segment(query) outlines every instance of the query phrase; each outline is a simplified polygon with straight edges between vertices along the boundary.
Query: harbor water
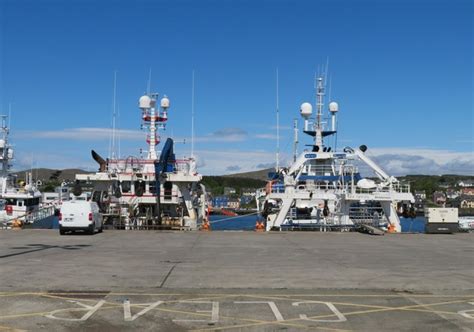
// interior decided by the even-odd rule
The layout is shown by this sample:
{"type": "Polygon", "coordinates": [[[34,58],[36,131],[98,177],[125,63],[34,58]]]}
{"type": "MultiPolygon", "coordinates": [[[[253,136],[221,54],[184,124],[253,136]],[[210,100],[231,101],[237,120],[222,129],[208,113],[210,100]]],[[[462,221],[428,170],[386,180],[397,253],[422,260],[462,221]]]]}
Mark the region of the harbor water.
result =
{"type": "MultiPolygon", "coordinates": [[[[254,230],[257,219],[257,215],[244,215],[235,217],[231,217],[222,215],[211,215],[211,226],[212,230],[217,231],[228,231],[245,230],[247,231],[254,230]]],[[[402,232],[407,233],[425,233],[425,218],[421,216],[414,218],[400,218],[402,230],[402,232]]]]}
{"type": "MultiPolygon", "coordinates": [[[[254,231],[257,219],[257,215],[245,215],[233,217],[221,215],[211,215],[211,227],[213,231],[254,231]]],[[[421,216],[414,218],[400,218],[403,233],[425,233],[425,218],[421,216]]],[[[29,228],[48,228],[59,229],[57,217],[52,216],[50,220],[46,223],[41,225],[35,225],[29,228]]]]}

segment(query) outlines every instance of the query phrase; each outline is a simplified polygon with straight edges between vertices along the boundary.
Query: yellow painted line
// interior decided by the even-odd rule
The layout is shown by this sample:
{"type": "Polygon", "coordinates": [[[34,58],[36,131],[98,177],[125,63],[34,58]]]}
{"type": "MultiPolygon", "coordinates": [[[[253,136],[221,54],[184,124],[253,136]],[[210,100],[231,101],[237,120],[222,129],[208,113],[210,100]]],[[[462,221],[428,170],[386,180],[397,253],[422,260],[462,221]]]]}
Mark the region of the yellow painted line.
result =
{"type": "MultiPolygon", "coordinates": [[[[331,303],[335,305],[348,306],[364,307],[378,309],[393,309],[394,307],[385,306],[379,305],[374,305],[358,303],[341,302],[337,302],[331,301],[331,303]]],[[[278,300],[297,301],[304,301],[306,300],[300,299],[290,298],[284,297],[284,298],[272,296],[271,297],[265,296],[267,297],[248,295],[248,294],[245,296],[250,297],[278,300]]],[[[428,309],[402,309],[408,311],[413,310],[411,311],[430,312],[444,313],[451,314],[457,314],[457,312],[441,311],[436,311],[428,309]]],[[[422,307],[426,306],[426,304],[419,304],[419,306],[423,306],[422,307]]],[[[466,300],[460,300],[463,302],[466,300]]],[[[468,299],[467,302],[469,301],[468,299]]]]}
{"type": "Polygon", "coordinates": [[[23,332],[25,332],[25,330],[18,329],[6,326],[0,325],[0,330],[3,331],[5,330],[6,331],[23,332]]]}
{"type": "MultiPolygon", "coordinates": [[[[224,319],[251,322],[250,324],[235,325],[209,328],[203,330],[222,330],[243,327],[248,327],[266,325],[275,325],[291,326],[308,329],[308,328],[333,331],[346,331],[346,330],[326,328],[327,327],[310,327],[305,325],[292,323],[301,320],[300,318],[289,319],[284,321],[269,321],[232,317],[220,316],[224,319]]],[[[369,313],[401,310],[408,311],[436,312],[435,310],[421,309],[422,308],[458,303],[468,302],[471,300],[461,300],[449,301],[427,304],[421,304],[398,307],[371,306],[377,309],[369,310],[357,311],[342,313],[344,315],[357,315],[369,313]]],[[[32,316],[44,316],[52,311],[47,312],[41,312],[2,316],[0,319],[18,318],[32,316]]],[[[209,315],[196,312],[189,312],[157,307],[155,310],[165,311],[184,314],[209,317],[209,315]]],[[[236,296],[244,296],[264,298],[266,297],[261,295],[237,294],[219,294],[215,299],[236,296]]],[[[67,300],[71,299],[79,301],[86,301],[90,299],[76,298],[68,298],[57,296],[52,296],[48,293],[35,293],[35,295],[40,294],[50,296],[54,298],[67,300]]],[[[106,302],[111,305],[99,308],[99,310],[104,310],[122,307],[122,304],[106,302]]],[[[213,299],[213,297],[198,298],[194,297],[186,300],[173,300],[164,302],[171,303],[182,301],[193,301],[205,299],[213,299]]],[[[83,308],[66,308],[58,312],[83,311],[83,308]]],[[[334,314],[309,317],[313,319],[329,317],[334,317],[334,314]]],[[[345,303],[335,303],[341,305],[364,306],[363,304],[345,303]]],[[[132,305],[132,307],[137,307],[146,308],[146,306],[138,304],[132,305]]],[[[101,295],[111,296],[111,293],[97,293],[101,295]]],[[[76,293],[82,295],[92,295],[89,293],[76,293]]],[[[287,300],[298,300],[289,298],[280,298],[287,300]]],[[[160,295],[173,296],[169,294],[162,294],[160,295]]],[[[181,296],[191,294],[178,294],[181,296]]],[[[273,299],[279,299],[274,296],[273,299]]],[[[271,299],[272,297],[265,296],[271,299]]],[[[145,295],[140,293],[139,295],[145,295]]]]}
{"type": "MultiPolygon", "coordinates": [[[[370,313],[390,311],[403,310],[410,310],[419,307],[423,305],[409,305],[411,306],[393,307],[388,307],[370,310],[356,311],[345,313],[341,314],[345,316],[354,315],[358,315],[370,313]]],[[[288,322],[303,320],[300,318],[293,318],[295,319],[290,319],[283,321],[276,321],[268,322],[265,324],[260,323],[254,324],[248,324],[235,326],[221,327],[209,329],[206,329],[206,331],[219,330],[229,329],[233,328],[252,327],[263,325],[285,324],[288,322]]],[[[465,300],[457,300],[453,301],[444,302],[429,304],[429,306],[434,306],[439,305],[469,302],[465,300]]],[[[309,319],[315,319],[328,318],[336,316],[335,314],[328,314],[324,315],[320,315],[309,317],[309,319]]]]}

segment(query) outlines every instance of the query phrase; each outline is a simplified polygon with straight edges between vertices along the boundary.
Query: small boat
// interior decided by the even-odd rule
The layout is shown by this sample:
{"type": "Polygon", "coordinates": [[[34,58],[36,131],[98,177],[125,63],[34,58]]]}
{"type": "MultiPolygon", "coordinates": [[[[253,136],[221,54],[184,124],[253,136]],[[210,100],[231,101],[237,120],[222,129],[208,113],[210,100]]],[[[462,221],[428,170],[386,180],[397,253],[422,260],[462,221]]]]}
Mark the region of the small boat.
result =
{"type": "Polygon", "coordinates": [[[41,206],[41,199],[42,195],[33,181],[31,173],[26,172],[25,176],[25,180],[18,181],[17,176],[12,173],[11,170],[14,153],[12,146],[9,143],[9,134],[10,130],[7,124],[7,116],[1,114],[0,138],[0,228],[7,229],[15,227],[22,227],[25,225],[29,226],[37,224],[52,224],[52,216],[54,213],[54,208],[41,206]]]}

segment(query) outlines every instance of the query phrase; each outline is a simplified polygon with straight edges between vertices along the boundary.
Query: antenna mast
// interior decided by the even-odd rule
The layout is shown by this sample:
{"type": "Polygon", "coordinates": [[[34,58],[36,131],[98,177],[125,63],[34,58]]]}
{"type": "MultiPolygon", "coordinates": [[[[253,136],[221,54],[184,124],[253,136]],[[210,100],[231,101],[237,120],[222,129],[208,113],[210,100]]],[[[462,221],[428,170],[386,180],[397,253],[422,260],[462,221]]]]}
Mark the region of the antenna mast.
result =
{"type": "Polygon", "coordinates": [[[322,115],[323,103],[324,91],[323,78],[318,76],[317,81],[317,89],[316,87],[317,93],[316,91],[317,99],[317,107],[316,128],[315,145],[319,147],[320,148],[322,148],[322,115]]]}
{"type": "Polygon", "coordinates": [[[298,120],[296,119],[294,119],[294,149],[293,162],[295,162],[297,158],[298,150],[298,120]]]}
{"type": "Polygon", "coordinates": [[[194,110],[195,102],[194,104],[195,90],[195,72],[193,68],[192,75],[192,105],[191,109],[192,113],[191,122],[191,157],[194,158],[194,115],[194,110]]]}
{"type": "Polygon", "coordinates": [[[111,157],[112,159],[116,159],[116,148],[115,144],[116,126],[116,89],[117,71],[114,71],[114,76],[113,95],[113,110],[112,129],[112,133],[111,152],[111,157]]]}
{"type": "Polygon", "coordinates": [[[276,122],[277,142],[276,163],[276,171],[278,172],[280,167],[279,163],[280,147],[280,138],[279,117],[279,75],[278,66],[276,69],[276,122]]]}
{"type": "Polygon", "coordinates": [[[152,72],[152,68],[150,67],[149,71],[149,75],[147,85],[147,94],[150,95],[151,91],[151,86],[152,72]]]}

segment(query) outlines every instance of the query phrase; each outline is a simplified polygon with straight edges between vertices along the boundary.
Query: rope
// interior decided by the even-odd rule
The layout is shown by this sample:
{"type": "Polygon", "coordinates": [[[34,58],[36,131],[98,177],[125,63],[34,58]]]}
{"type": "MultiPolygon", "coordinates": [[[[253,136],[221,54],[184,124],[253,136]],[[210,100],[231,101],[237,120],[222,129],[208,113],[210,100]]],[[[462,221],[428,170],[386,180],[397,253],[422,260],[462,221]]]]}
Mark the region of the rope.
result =
{"type": "Polygon", "coordinates": [[[210,224],[211,224],[223,221],[229,220],[236,219],[248,216],[255,215],[259,214],[259,212],[255,212],[253,213],[242,215],[237,216],[233,217],[227,218],[211,221],[210,220],[210,224]]]}

